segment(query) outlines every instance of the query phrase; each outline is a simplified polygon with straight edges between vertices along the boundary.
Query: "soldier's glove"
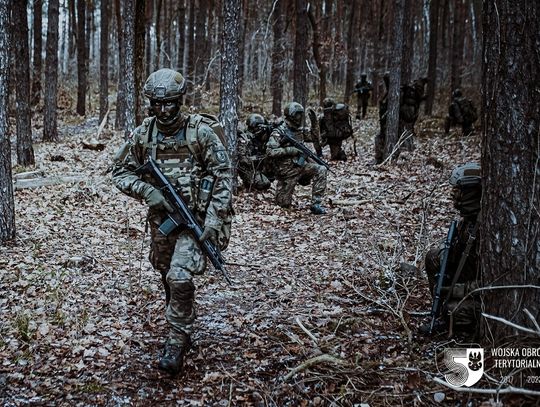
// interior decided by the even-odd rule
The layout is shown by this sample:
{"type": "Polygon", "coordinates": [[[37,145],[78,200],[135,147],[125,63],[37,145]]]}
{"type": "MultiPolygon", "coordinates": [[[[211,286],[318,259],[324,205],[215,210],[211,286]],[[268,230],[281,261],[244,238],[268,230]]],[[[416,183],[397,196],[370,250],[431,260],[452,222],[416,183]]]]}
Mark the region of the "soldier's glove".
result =
{"type": "Polygon", "coordinates": [[[200,242],[204,242],[204,241],[208,240],[213,244],[216,246],[218,245],[218,233],[219,231],[213,227],[209,226],[205,226],[204,230],[201,236],[200,237],[200,242]]]}
{"type": "Polygon", "coordinates": [[[169,212],[174,212],[174,208],[169,204],[161,192],[161,191],[153,187],[145,193],[144,198],[146,203],[151,209],[156,210],[160,210],[164,209],[169,212]]]}
{"type": "Polygon", "coordinates": [[[290,146],[291,147],[286,147],[284,148],[286,155],[291,156],[297,156],[303,153],[298,148],[290,146]]]}

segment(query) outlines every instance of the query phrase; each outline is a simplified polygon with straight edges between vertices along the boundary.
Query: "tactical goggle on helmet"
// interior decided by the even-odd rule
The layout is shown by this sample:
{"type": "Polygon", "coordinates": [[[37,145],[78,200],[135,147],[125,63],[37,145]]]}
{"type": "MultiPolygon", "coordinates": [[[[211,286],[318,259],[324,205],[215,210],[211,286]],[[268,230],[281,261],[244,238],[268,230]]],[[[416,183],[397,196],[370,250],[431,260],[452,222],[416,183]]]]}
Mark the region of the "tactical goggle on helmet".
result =
{"type": "Polygon", "coordinates": [[[186,80],[180,73],[171,69],[164,68],[150,74],[144,85],[144,95],[151,100],[162,101],[170,101],[179,99],[186,91],[186,80]]]}
{"type": "Polygon", "coordinates": [[[451,174],[449,181],[451,185],[455,187],[481,186],[481,170],[480,165],[476,163],[471,162],[459,166],[454,169],[451,174]]]}

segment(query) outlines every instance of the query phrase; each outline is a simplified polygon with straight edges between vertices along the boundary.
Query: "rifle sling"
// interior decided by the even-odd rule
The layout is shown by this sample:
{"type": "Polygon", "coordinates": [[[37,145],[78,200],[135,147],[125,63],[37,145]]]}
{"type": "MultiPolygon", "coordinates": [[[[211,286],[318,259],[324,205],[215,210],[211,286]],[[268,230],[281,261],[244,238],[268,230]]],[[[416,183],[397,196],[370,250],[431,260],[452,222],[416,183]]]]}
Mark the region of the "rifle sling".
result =
{"type": "Polygon", "coordinates": [[[478,219],[474,226],[471,234],[469,235],[465,249],[461,256],[460,261],[457,268],[453,278],[444,303],[447,303],[450,298],[452,294],[453,289],[459,278],[469,254],[473,244],[476,239],[476,236],[479,224],[478,219]]]}

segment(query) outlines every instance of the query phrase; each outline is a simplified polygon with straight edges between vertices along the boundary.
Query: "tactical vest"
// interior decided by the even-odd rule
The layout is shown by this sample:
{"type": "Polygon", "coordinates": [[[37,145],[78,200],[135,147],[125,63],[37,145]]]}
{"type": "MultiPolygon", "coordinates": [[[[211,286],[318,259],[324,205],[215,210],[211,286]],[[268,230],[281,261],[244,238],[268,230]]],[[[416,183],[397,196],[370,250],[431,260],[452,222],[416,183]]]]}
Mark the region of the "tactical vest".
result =
{"type": "MultiPolygon", "coordinates": [[[[211,175],[205,174],[202,153],[197,137],[198,130],[201,125],[205,125],[211,128],[221,140],[224,146],[226,146],[223,128],[216,117],[205,114],[188,115],[186,125],[173,136],[165,137],[157,128],[155,117],[145,119],[143,123],[145,133],[140,136],[147,155],[153,158],[158,166],[186,201],[190,207],[203,216],[210,202],[214,180],[211,175]],[[202,171],[192,171],[197,164],[202,171]]],[[[223,221],[222,227],[218,234],[219,245],[221,250],[225,250],[230,239],[232,216],[232,206],[223,221]]]]}

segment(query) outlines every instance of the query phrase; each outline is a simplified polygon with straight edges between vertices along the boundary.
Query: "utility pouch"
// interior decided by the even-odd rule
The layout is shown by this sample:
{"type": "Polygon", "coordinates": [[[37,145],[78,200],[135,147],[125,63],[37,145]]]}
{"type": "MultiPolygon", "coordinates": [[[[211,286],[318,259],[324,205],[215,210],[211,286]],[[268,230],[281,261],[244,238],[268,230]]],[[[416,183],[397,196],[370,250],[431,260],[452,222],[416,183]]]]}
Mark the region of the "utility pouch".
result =
{"type": "Polygon", "coordinates": [[[167,217],[158,228],[159,231],[162,235],[167,236],[172,232],[178,228],[182,223],[171,215],[167,215],[167,217]]]}
{"type": "Polygon", "coordinates": [[[212,175],[207,175],[200,180],[198,195],[197,202],[197,209],[201,212],[205,212],[210,202],[212,194],[214,183],[214,179],[212,175]]]}

